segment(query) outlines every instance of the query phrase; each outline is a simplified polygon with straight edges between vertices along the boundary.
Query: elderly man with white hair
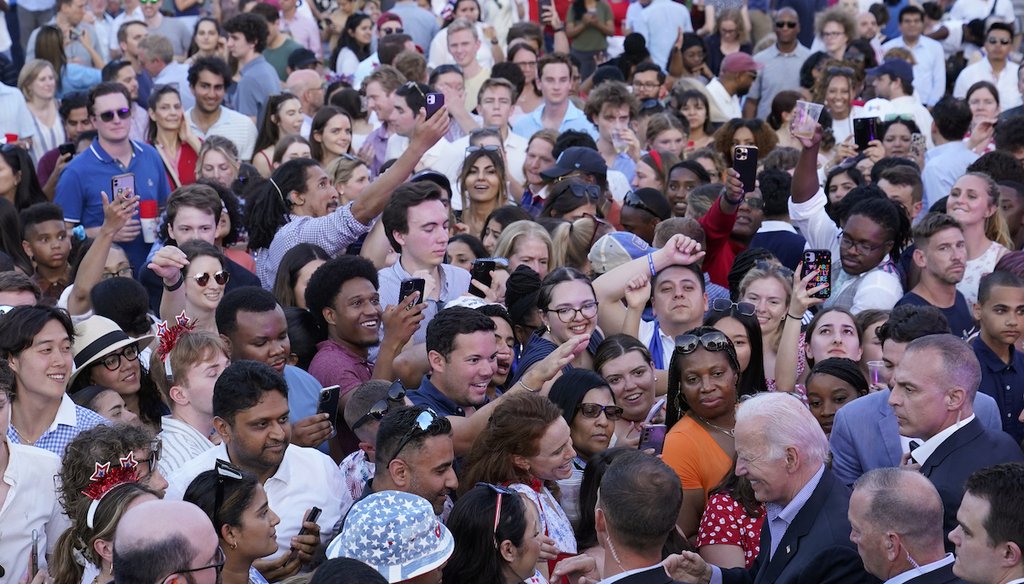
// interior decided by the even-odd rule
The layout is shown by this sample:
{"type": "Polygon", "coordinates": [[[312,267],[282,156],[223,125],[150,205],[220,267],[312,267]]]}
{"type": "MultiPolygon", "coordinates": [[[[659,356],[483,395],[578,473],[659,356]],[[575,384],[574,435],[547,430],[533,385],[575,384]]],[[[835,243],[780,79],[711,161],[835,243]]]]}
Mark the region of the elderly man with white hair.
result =
{"type": "Polygon", "coordinates": [[[855,543],[866,570],[888,584],[959,584],[963,582],[953,574],[954,555],[945,551],[942,524],[943,504],[938,492],[926,477],[912,470],[895,468],[878,468],[863,475],[856,481],[850,501],[849,518],[852,528],[850,539],[855,543]]]}
{"type": "Polygon", "coordinates": [[[685,552],[669,564],[672,576],[678,580],[703,584],[791,584],[813,582],[819,584],[847,584],[877,582],[864,569],[861,559],[849,537],[851,528],[847,515],[851,491],[837,479],[826,466],[829,442],[812,414],[800,400],[786,393],[765,393],[742,403],[737,411],[735,424],[736,474],[747,478],[758,501],[766,503],[767,513],[762,532],[759,556],[751,568],[722,569],[709,565],[696,554],[685,552]]]}

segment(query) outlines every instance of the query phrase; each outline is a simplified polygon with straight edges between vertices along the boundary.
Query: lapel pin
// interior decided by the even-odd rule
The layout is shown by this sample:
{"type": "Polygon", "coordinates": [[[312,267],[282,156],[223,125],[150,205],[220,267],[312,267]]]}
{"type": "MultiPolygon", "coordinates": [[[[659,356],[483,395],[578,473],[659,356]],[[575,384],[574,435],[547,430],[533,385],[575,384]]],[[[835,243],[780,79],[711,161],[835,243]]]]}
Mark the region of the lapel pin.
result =
{"type": "Polygon", "coordinates": [[[789,545],[787,545],[786,550],[786,554],[790,554],[791,553],[791,549],[789,545]]]}

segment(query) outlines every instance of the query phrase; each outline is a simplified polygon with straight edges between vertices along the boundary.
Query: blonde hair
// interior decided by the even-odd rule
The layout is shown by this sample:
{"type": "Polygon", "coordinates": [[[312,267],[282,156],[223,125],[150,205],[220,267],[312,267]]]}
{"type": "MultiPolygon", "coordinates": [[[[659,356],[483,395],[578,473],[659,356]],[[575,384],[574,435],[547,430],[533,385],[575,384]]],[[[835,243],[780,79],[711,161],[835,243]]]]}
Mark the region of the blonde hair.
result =
{"type": "Polygon", "coordinates": [[[362,159],[339,156],[329,163],[324,172],[329,176],[333,185],[347,182],[351,179],[355,169],[361,166],[366,166],[366,164],[362,159]]]}
{"type": "Polygon", "coordinates": [[[571,222],[566,222],[557,226],[552,235],[554,255],[549,261],[552,270],[559,267],[567,266],[583,271],[589,262],[589,253],[592,246],[601,236],[615,230],[610,225],[592,216],[588,215],[571,222]]]}
{"type": "Polygon", "coordinates": [[[514,253],[519,241],[523,239],[537,239],[544,243],[548,251],[549,270],[553,270],[559,266],[552,264],[554,255],[552,239],[546,229],[539,224],[531,220],[520,220],[512,223],[505,227],[495,245],[494,256],[508,258],[514,253]]]}
{"type": "Polygon", "coordinates": [[[241,163],[237,146],[231,140],[221,136],[215,135],[210,135],[205,139],[197,156],[196,171],[197,178],[204,178],[202,175],[202,167],[204,159],[207,153],[214,151],[221,153],[227,159],[229,164],[233,167],[236,173],[239,171],[241,163]]]}
{"type": "Polygon", "coordinates": [[[170,396],[170,388],[175,384],[182,385],[189,371],[197,364],[209,359],[214,355],[219,352],[229,357],[229,353],[226,345],[219,335],[205,331],[190,331],[180,335],[174,346],[166,356],[166,364],[155,349],[152,353],[150,364],[151,375],[165,400],[169,405],[174,403],[170,396]],[[170,375],[166,374],[169,366],[170,375]]]}
{"type": "Polygon", "coordinates": [[[720,25],[723,20],[728,20],[735,23],[737,28],[737,38],[740,43],[749,43],[750,39],[746,24],[742,16],[742,12],[739,9],[731,8],[720,11],[716,19],[715,28],[715,32],[721,35],[720,29],[720,25]]]}
{"type": "Polygon", "coordinates": [[[38,77],[42,73],[44,69],[49,68],[54,74],[56,82],[58,76],[51,62],[41,59],[33,59],[25,64],[19,74],[17,84],[26,100],[31,100],[32,96],[29,87],[38,77]]]}

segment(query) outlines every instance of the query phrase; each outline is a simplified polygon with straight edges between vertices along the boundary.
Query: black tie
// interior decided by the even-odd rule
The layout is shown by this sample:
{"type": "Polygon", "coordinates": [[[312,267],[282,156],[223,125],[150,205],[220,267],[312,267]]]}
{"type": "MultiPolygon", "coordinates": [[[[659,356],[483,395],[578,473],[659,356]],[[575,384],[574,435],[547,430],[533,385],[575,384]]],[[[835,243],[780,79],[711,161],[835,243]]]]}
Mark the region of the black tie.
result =
{"type": "Polygon", "coordinates": [[[909,450],[911,453],[920,446],[920,443],[916,441],[912,440],[909,443],[909,450]]]}

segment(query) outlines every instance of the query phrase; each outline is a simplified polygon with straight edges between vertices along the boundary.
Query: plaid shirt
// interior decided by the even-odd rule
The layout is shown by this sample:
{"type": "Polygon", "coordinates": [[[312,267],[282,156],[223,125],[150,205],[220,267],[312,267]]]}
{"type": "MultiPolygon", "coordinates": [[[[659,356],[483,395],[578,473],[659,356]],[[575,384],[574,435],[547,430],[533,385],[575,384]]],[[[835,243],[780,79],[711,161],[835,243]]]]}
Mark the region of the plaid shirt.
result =
{"type": "MultiPolygon", "coordinates": [[[[27,445],[37,447],[52,452],[62,458],[67,445],[80,433],[100,425],[104,425],[109,423],[105,418],[86,408],[76,405],[66,393],[62,398],[60,406],[53,422],[37,441],[27,445]]],[[[7,430],[7,439],[14,444],[24,444],[12,424],[7,430]]]]}

